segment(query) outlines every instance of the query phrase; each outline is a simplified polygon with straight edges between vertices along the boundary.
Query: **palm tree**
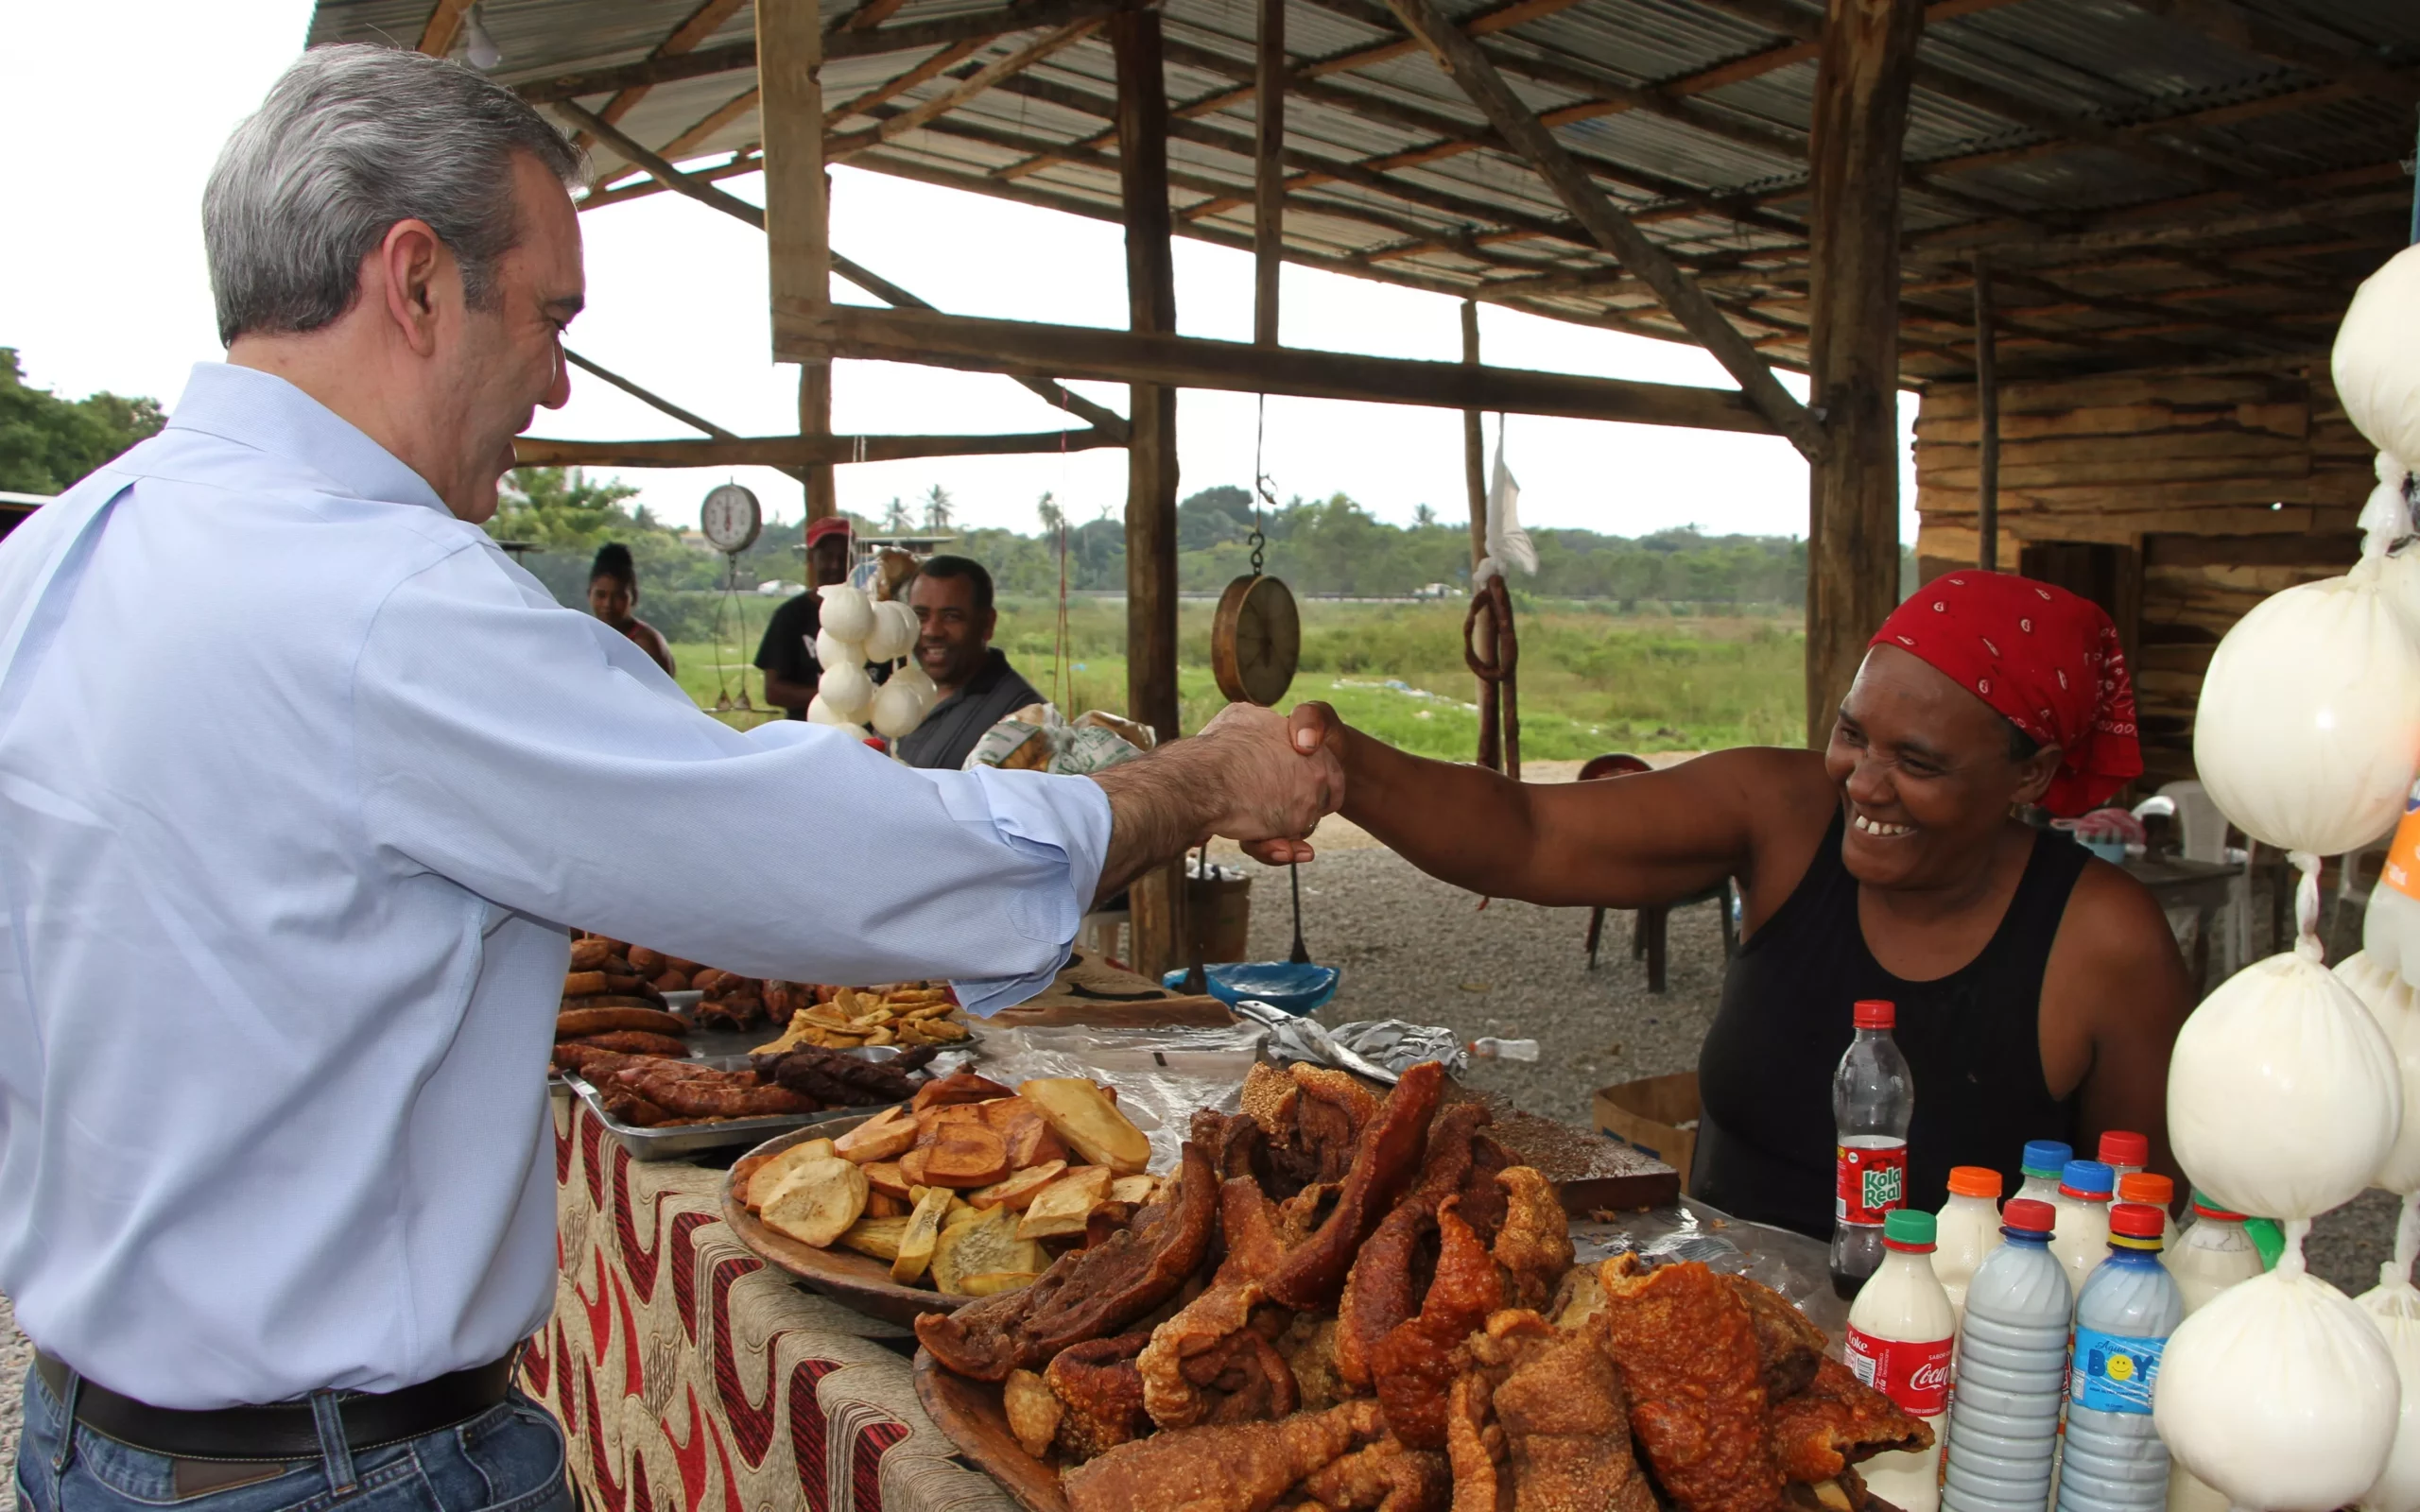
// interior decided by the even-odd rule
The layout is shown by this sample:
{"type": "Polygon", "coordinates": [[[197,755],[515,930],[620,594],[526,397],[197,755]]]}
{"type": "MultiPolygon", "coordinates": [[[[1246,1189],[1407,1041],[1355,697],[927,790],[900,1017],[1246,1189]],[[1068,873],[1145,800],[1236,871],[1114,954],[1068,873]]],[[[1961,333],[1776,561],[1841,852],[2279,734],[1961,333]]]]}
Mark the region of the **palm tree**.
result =
{"type": "Polygon", "coordinates": [[[1434,526],[1437,522],[1436,511],[1428,504],[1423,503],[1415,507],[1415,527],[1423,529],[1434,526]]]}
{"type": "Polygon", "coordinates": [[[1056,536],[1065,525],[1064,510],[1058,505],[1052,492],[1046,491],[1038,501],[1037,509],[1044,534],[1047,536],[1056,536]]]}
{"type": "Polygon", "coordinates": [[[952,524],[953,502],[951,495],[938,483],[932,486],[925,497],[925,528],[936,533],[947,531],[952,524]]]}
{"type": "Polygon", "coordinates": [[[902,534],[913,529],[913,522],[909,511],[901,499],[895,496],[888,505],[883,523],[884,531],[892,534],[902,534]]]}

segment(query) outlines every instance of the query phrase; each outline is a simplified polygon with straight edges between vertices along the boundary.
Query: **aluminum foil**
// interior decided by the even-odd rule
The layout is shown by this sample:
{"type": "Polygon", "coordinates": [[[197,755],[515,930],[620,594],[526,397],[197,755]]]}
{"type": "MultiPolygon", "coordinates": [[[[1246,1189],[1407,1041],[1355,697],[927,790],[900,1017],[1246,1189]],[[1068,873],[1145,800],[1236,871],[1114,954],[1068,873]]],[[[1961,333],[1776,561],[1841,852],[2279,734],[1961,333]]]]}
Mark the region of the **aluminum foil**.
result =
{"type": "Polygon", "coordinates": [[[1329,1028],[1310,1020],[1270,1011],[1267,1017],[1250,1012],[1263,1005],[1244,1002],[1235,1006],[1268,1025],[1270,1057],[1280,1062],[1301,1061],[1336,1067],[1392,1083],[1410,1066],[1428,1060],[1442,1061],[1447,1074],[1458,1077],[1467,1069],[1467,1052],[1452,1030],[1398,1020],[1358,1021],[1329,1028]]]}

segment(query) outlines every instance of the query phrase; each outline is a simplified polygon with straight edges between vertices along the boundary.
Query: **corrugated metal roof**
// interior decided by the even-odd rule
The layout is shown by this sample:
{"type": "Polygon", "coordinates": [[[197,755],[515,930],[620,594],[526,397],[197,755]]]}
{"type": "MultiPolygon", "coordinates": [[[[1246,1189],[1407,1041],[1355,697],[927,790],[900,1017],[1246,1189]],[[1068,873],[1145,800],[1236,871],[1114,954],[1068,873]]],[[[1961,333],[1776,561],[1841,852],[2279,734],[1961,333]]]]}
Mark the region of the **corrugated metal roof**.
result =
{"type": "MultiPolygon", "coordinates": [[[[1984,244],[2007,270],[2008,372],[2245,355],[2297,342],[2317,353],[2349,284],[2398,246],[2420,73],[2420,0],[2233,0],[2290,40],[2291,58],[2261,56],[2122,0],[1998,0],[1927,29],[1906,129],[1906,373],[1915,381],[1963,370],[1963,249],[1984,244]],[[2401,71],[2400,100],[2370,92],[2379,68],[2401,71]]],[[[1804,363],[1807,200],[1805,151],[1818,74],[1805,43],[1823,14],[1815,0],[1523,0],[1516,25],[1490,23],[1508,0],[1443,0],[1615,199],[1689,266],[1774,361],[1804,363]]],[[[1461,90],[1395,26],[1380,0],[1288,0],[1287,42],[1302,77],[1288,99],[1288,252],[1305,260],[1428,287],[1460,288],[1562,318],[1668,333],[1677,330],[1638,284],[1586,240],[1538,175],[1503,150],[1461,90]]],[[[1114,58],[1099,32],[852,162],[856,165],[1115,217],[1114,58]]],[[[1255,0],[1161,0],[1169,52],[1172,191],[1181,231],[1239,245],[1250,241],[1255,0]]],[[[516,86],[648,60],[695,10],[698,0],[483,0],[478,16],[504,57],[495,77],[516,86]]],[[[711,166],[759,140],[753,108],[704,129],[754,86],[752,68],[653,83],[618,120],[631,137],[711,166]]],[[[417,45],[434,0],[320,0],[309,39],[417,45]]],[[[823,72],[827,106],[859,98],[924,60],[914,50],[834,58],[823,72]]],[[[870,108],[873,121],[895,115],[1041,35],[1030,29],[985,41],[950,69],[870,108]]],[[[1004,0],[907,0],[881,24],[895,28],[991,11],[1004,0]]],[[[700,46],[724,49],[752,38],[752,8],[739,3],[700,46]]],[[[822,0],[827,29],[846,21],[856,0],[822,0]]],[[[605,151],[607,176],[637,182],[605,151]]]]}

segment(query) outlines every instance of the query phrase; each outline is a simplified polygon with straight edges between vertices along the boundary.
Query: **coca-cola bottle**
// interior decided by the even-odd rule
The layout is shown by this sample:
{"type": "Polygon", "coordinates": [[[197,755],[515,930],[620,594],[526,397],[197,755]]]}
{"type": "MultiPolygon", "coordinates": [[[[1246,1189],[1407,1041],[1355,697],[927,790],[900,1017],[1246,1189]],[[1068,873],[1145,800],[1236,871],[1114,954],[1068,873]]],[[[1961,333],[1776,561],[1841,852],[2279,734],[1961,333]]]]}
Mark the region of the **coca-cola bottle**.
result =
{"type": "Polygon", "coordinates": [[[1832,1097],[1836,1127],[1836,1223],[1828,1264],[1836,1295],[1850,1299],[1882,1262],[1885,1215],[1905,1206],[1907,1134],[1913,1109],[1912,1075],[1892,1035],[1895,1021],[1895,1006],[1888,1001],[1865,1000],[1854,1004],[1854,1040],[1836,1069],[1832,1097]]]}

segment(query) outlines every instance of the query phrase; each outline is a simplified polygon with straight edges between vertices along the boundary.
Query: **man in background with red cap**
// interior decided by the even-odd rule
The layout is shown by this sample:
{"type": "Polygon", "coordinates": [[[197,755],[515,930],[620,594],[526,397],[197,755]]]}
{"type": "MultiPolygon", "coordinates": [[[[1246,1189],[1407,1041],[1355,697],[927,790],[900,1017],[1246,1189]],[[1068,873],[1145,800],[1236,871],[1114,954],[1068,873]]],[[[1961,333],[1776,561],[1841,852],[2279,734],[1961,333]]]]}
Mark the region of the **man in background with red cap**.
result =
{"type": "Polygon", "coordinates": [[[813,650],[820,628],[820,587],[847,581],[850,564],[851,526],[845,516],[832,515],[810,522],[805,532],[807,591],[783,603],[772,614],[753,662],[764,674],[766,703],[785,710],[790,719],[803,719],[820,683],[821,668],[813,650]]]}
{"type": "Polygon", "coordinates": [[[1859,999],[1890,1000],[1916,1090],[1904,1187],[1908,1206],[1937,1210],[1952,1165],[1994,1167],[2014,1191],[2024,1143],[2041,1138],[2086,1149],[2112,1128],[2148,1135],[2153,1167],[2175,1174],[2165,1138],[2165,1074],[2174,1036],[2192,1002],[2189,980],[2162,909],[2141,883],[2054,831],[2027,825],[2022,808],[2075,816],[2108,800],[2142,770],[2125,661],[2108,614],[2069,592],[2012,575],[1959,571],[1924,585],[1885,622],[1841,705],[1824,750],[1740,747],[1621,779],[1551,785],[1515,783],[1482,768],[1412,758],[1341,724],[1325,705],[1304,704],[1291,715],[1298,750],[1333,750],[1348,775],[1342,814],[1424,870],[1482,894],[1553,905],[1662,906],[1736,879],[1743,902],[1743,935],[1698,1063],[1703,1109],[1690,1193],[1736,1215],[1824,1237],[1833,1224],[1835,1146],[1829,1089],[1859,999]]]}

